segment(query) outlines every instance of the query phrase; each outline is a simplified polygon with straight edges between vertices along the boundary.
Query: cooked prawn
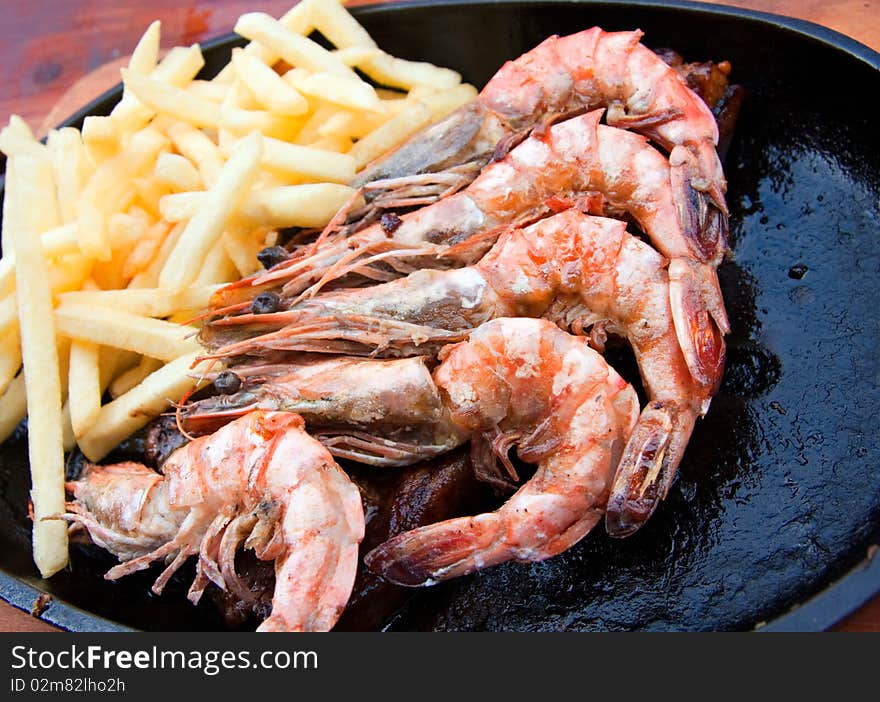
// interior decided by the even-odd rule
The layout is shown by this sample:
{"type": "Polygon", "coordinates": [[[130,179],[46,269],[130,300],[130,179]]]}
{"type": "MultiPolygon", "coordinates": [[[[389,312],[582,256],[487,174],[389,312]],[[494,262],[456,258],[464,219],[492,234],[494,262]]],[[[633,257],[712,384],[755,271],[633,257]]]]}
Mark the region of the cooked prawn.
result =
{"type": "MultiPolygon", "coordinates": [[[[235,394],[211,397],[188,403],[179,409],[179,419],[187,432],[201,434],[212,431],[226,422],[255,410],[278,410],[297,413],[303,417],[312,436],[324,444],[334,456],[376,466],[404,466],[448,452],[468,440],[451,421],[424,357],[397,359],[334,358],[289,359],[277,364],[238,364],[233,369],[242,386],[235,394]]],[[[450,339],[460,338],[459,334],[449,334],[450,339]]]]}
{"type": "Polygon", "coordinates": [[[235,552],[242,542],[262,560],[275,560],[276,581],[270,616],[260,624],[259,631],[330,630],[345,606],[356,574],[359,544],[364,534],[364,516],[359,492],[324,448],[303,431],[303,419],[293,413],[253,412],[206,437],[200,438],[179,449],[163,464],[164,477],[137,463],[88,467],[82,478],[67,485],[74,497],[64,518],[87,531],[94,543],[110,551],[123,561],[104,576],[112,580],[143,569],[156,561],[171,560],[152,587],[160,594],[170,578],[189,556],[198,556],[196,576],[188,594],[191,601],[197,603],[209,581],[246,599],[254,596],[235,575],[235,552]]]}
{"type": "MultiPolygon", "coordinates": [[[[485,233],[499,233],[503,228],[531,221],[559,209],[584,202],[594,210],[597,192],[604,209],[627,212],[638,222],[661,253],[676,261],[681,273],[673,290],[673,306],[678,311],[698,298],[723,334],[729,327],[715,270],[718,260],[706,258],[705,236],[724,241],[726,218],[717,216],[713,227],[700,228],[702,209],[695,204],[694,192],[683,181],[677,180],[666,159],[639,135],[598,124],[602,111],[595,111],[552,126],[543,138],[532,136],[511,151],[506,158],[487,167],[466,190],[403,217],[391,233],[379,223],[342,240],[325,244],[311,255],[290,259],[260,276],[235,283],[220,291],[212,306],[220,311],[243,289],[264,290],[269,285],[283,283],[281,307],[290,306],[311,283],[310,296],[330,280],[353,272],[380,279],[394,278],[418,268],[447,268],[474,263],[494,241],[485,233]],[[380,261],[385,268],[374,268],[380,261]]],[[[233,309],[246,314],[229,317],[219,324],[271,324],[271,318],[248,315],[248,304],[233,309]]],[[[202,342],[217,347],[209,325],[202,335],[202,342]]]]}
{"type": "Polygon", "coordinates": [[[634,390],[581,338],[569,336],[547,320],[499,319],[474,330],[467,341],[449,348],[434,376],[456,423],[474,435],[497,435],[494,443],[506,449],[515,444],[520,458],[538,465],[537,473],[494,513],[449,520],[403,533],[372,550],[364,559],[372,570],[390,581],[409,586],[427,585],[510,560],[539,561],[557,555],[580,541],[602,517],[614,469],[638,415],[638,403],[634,390]]]}
{"type": "Polygon", "coordinates": [[[324,293],[277,318],[285,327],[229,346],[228,355],[284,350],[364,354],[380,352],[405,355],[432,352],[493,318],[509,316],[545,317],[567,329],[590,330],[592,340],[599,344],[607,331],[627,338],[634,350],[650,402],[627,449],[609,509],[608,530],[615,536],[630,534],[648,518],[669,489],[697,418],[706,411],[724,370],[725,343],[697,298],[675,315],[676,268],[667,271],[663,257],[627,231],[624,222],[591,216],[572,209],[526,227],[505,232],[486,256],[474,266],[447,271],[419,271],[403,279],[367,288],[324,293]]]}
{"type": "Polygon", "coordinates": [[[452,165],[487,162],[501,139],[556,117],[606,106],[608,125],[639,131],[671,151],[671,160],[695,190],[708,193],[713,206],[726,215],[725,180],[715,147],[718,142],[718,128],[710,109],[663,59],[640,43],[642,31],[606,32],[596,27],[568,36],[552,36],[516,60],[507,62],[484,87],[477,99],[441,121],[419,132],[360,174],[355,184],[363,185],[372,181],[443,170],[452,165]]]}

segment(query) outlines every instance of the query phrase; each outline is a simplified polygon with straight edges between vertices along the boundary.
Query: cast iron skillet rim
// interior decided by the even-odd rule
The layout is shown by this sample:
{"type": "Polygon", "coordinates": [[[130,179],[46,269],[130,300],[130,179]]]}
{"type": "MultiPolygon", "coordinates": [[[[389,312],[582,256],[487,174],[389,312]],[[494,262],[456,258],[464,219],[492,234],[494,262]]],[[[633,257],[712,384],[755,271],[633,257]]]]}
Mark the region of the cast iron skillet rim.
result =
{"type": "MultiPolygon", "coordinates": [[[[701,2],[653,0],[476,0],[405,0],[407,1],[366,5],[350,8],[355,16],[390,13],[411,8],[525,5],[594,5],[648,8],[745,19],[798,35],[803,39],[814,41],[864,62],[880,72],[880,53],[854,39],[836,31],[808,21],[766,12],[701,2]]],[[[870,555],[825,589],[758,629],[765,632],[794,631],[820,631],[831,627],[853,612],[880,591],[880,559],[870,555]]],[[[123,632],[136,630],[53,598],[42,620],[66,630],[123,632]]],[[[0,570],[0,598],[20,609],[28,612],[41,590],[0,570]]],[[[80,125],[85,117],[92,114],[106,114],[121,97],[122,85],[118,84],[85,105],[62,123],[59,127],[80,125]]],[[[209,51],[241,39],[235,33],[228,33],[200,43],[203,51],[209,51]]],[[[0,173],[0,192],[4,191],[5,173],[0,173]]],[[[5,157],[0,156],[0,169],[5,170],[5,157]]]]}
{"type": "Polygon", "coordinates": [[[845,52],[864,61],[880,71],[880,53],[854,39],[834,30],[809,21],[772,13],[705,2],[693,2],[686,0],[478,0],[407,0],[403,2],[372,4],[351,8],[354,14],[371,14],[395,8],[450,6],[532,5],[536,4],[557,5],[597,5],[656,8],[667,10],[682,10],[712,16],[723,15],[754,20],[791,31],[845,52]]]}

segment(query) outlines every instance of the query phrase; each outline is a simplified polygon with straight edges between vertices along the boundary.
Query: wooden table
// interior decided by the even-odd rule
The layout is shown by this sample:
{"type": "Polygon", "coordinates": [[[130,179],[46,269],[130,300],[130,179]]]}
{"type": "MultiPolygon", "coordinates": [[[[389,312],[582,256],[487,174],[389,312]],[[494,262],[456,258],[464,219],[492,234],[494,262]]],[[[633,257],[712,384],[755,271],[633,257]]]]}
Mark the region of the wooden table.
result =
{"type": "MultiPolygon", "coordinates": [[[[119,81],[118,69],[148,24],[157,18],[162,21],[162,46],[187,45],[229,32],[239,14],[259,9],[277,16],[287,10],[295,0],[222,0],[131,0],[123,3],[112,0],[6,0],[3,4],[4,19],[0,27],[0,124],[6,124],[11,113],[21,114],[34,129],[43,132],[119,81]]],[[[718,0],[723,4],[783,14],[824,24],[880,51],[880,2],[872,0],[718,0]]],[[[54,628],[0,601],[0,631],[50,631],[54,628]]],[[[837,627],[843,631],[880,631],[880,595],[837,627]]],[[[350,5],[366,4],[364,0],[351,0],[350,5]]]]}

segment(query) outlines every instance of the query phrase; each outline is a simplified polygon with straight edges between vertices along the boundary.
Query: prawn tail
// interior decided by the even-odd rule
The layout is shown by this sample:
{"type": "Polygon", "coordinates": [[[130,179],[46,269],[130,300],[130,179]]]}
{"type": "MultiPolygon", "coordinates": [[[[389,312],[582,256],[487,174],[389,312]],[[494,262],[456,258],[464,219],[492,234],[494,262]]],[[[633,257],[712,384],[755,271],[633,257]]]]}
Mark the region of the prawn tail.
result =
{"type": "MultiPolygon", "coordinates": [[[[685,146],[675,146],[670,155],[670,174],[673,196],[678,212],[680,224],[695,259],[718,266],[727,250],[728,212],[724,197],[725,182],[722,175],[706,176],[705,171],[712,164],[703,164],[702,150],[696,155],[685,146]]],[[[708,146],[712,158],[717,163],[717,155],[713,146],[708,146]]]]}
{"type": "Polygon", "coordinates": [[[714,144],[708,141],[704,141],[696,148],[696,159],[699,171],[708,182],[705,189],[713,205],[723,216],[725,223],[729,214],[725,198],[726,182],[718,153],[714,144]]]}
{"type": "MultiPolygon", "coordinates": [[[[275,469],[295,477],[290,480],[288,503],[272,531],[269,549],[255,548],[256,556],[264,560],[275,557],[275,582],[271,614],[257,629],[262,632],[293,631],[329,631],[342,613],[350,596],[358,569],[359,545],[364,536],[365,522],[360,493],[342,469],[331,460],[313,464],[308,461],[292,469],[290,458],[278,456],[274,461],[275,469]],[[315,494],[321,495],[324,513],[315,514],[315,494]]],[[[244,547],[254,538],[253,532],[244,547]]]]}
{"type": "Polygon", "coordinates": [[[510,555],[507,548],[497,545],[504,530],[503,517],[496,512],[472,517],[462,517],[441,522],[402,533],[375,548],[364,557],[364,562],[373,573],[395,584],[411,587],[427,586],[445,580],[464,575],[509,559],[510,555]]]}
{"type": "Polygon", "coordinates": [[[718,389],[723,373],[726,352],[723,337],[730,329],[716,272],[713,266],[683,259],[673,259],[669,266],[669,287],[670,303],[676,336],[691,375],[700,386],[706,389],[709,397],[718,389]]]}
{"type": "Polygon", "coordinates": [[[649,518],[665,495],[678,461],[669,455],[673,437],[676,409],[661,402],[652,402],[643,411],[627,443],[613,479],[606,514],[606,529],[609,535],[616,538],[626,537],[638,530],[649,518]]]}

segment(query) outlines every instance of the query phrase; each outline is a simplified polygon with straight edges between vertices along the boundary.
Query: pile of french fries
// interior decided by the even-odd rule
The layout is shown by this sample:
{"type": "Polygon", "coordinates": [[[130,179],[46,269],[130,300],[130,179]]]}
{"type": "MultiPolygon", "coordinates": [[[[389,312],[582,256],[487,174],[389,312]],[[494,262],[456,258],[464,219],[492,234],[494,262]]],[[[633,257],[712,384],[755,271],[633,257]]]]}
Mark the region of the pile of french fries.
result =
{"type": "Polygon", "coordinates": [[[149,26],[122,72],[124,96],[109,116],[87,117],[81,129],[52,130],[42,144],[21,119],[14,116],[0,133],[0,150],[7,155],[0,269],[0,442],[5,441],[27,415],[32,486],[34,559],[43,577],[48,577],[67,565],[66,527],[56,516],[64,512],[64,452],[77,445],[90,460],[99,461],[121,441],[166,410],[200,382],[198,331],[191,323],[219,286],[258,270],[257,252],[277,242],[280,228],[324,226],[357,193],[347,185],[361,168],[430,122],[441,118],[477,95],[456,72],[429,64],[402,60],[382,52],[361,25],[335,0],[304,0],[278,20],[259,12],[242,15],[234,29],[249,42],[213,80],[197,78],[205,62],[198,46],[172,48],[160,59],[160,23],[149,26]],[[336,47],[329,50],[307,37],[317,30],[336,47]]]}

